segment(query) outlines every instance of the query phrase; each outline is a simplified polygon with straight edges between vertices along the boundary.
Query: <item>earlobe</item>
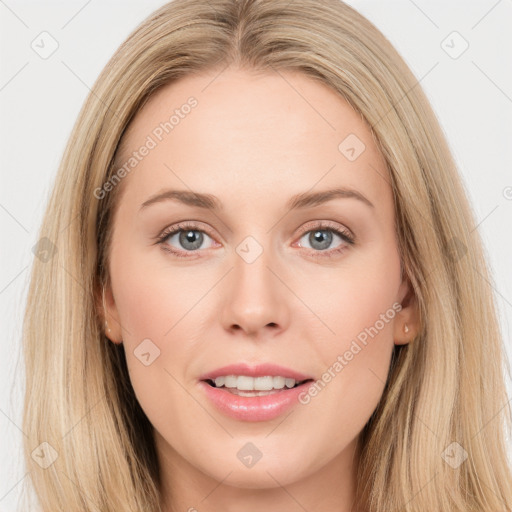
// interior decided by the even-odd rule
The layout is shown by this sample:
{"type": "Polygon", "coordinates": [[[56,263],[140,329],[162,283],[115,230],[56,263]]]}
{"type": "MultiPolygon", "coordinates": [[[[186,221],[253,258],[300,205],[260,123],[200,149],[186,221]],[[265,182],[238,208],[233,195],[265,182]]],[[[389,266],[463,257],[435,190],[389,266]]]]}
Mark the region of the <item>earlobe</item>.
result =
{"type": "Polygon", "coordinates": [[[105,321],[105,326],[104,331],[105,335],[109,340],[115,344],[121,344],[123,340],[115,337],[111,329],[108,324],[108,321],[105,321]]]}
{"type": "Polygon", "coordinates": [[[398,327],[403,326],[402,332],[401,335],[395,334],[394,340],[396,345],[403,345],[407,344],[412,341],[414,337],[412,334],[411,329],[407,323],[403,323],[399,321],[399,323],[398,327]]]}
{"type": "Polygon", "coordinates": [[[418,333],[419,327],[419,317],[417,299],[409,280],[405,279],[401,284],[400,287],[398,299],[400,299],[401,309],[396,316],[394,326],[394,341],[396,345],[404,345],[409,343],[415,338],[418,333]]]}

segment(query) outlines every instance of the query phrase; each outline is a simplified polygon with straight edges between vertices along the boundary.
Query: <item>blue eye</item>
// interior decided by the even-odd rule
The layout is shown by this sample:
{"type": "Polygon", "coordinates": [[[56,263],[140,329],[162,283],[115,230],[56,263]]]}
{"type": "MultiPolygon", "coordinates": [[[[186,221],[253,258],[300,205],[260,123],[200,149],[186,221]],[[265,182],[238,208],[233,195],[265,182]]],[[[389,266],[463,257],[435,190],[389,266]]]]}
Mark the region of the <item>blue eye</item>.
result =
{"type": "MultiPolygon", "coordinates": [[[[308,245],[312,252],[310,254],[314,257],[327,258],[336,256],[355,243],[355,238],[347,229],[335,227],[330,222],[322,222],[311,230],[311,223],[308,223],[303,229],[301,239],[306,238],[308,245]],[[335,236],[343,242],[333,249],[329,249],[335,236]]],[[[301,248],[304,245],[300,244],[301,248]]]]}
{"type": "Polygon", "coordinates": [[[158,239],[158,243],[162,244],[164,249],[180,257],[186,257],[188,256],[181,253],[185,252],[196,252],[201,249],[206,236],[210,237],[205,231],[198,229],[196,225],[188,225],[185,223],[165,230],[158,239]],[[178,250],[172,248],[173,246],[169,246],[169,240],[176,236],[177,235],[178,250]]]}
{"type": "Polygon", "coordinates": [[[320,251],[324,251],[328,249],[331,245],[335,237],[347,241],[347,237],[341,232],[331,229],[314,229],[316,230],[311,230],[301,237],[302,238],[306,237],[307,242],[311,246],[308,248],[314,249],[320,251]]]}

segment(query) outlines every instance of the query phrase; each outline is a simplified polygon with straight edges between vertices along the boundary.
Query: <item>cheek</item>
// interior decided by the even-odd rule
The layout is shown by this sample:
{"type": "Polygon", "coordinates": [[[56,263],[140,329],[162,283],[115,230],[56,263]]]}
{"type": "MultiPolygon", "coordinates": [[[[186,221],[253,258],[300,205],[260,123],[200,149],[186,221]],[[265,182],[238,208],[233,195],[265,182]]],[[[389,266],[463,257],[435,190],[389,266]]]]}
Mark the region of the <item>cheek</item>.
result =
{"type": "Polygon", "coordinates": [[[331,272],[328,278],[320,281],[316,280],[315,292],[308,295],[308,303],[318,318],[308,315],[310,324],[317,334],[315,338],[315,349],[326,370],[316,384],[303,398],[302,403],[311,409],[311,415],[319,418],[326,432],[334,425],[343,425],[334,435],[339,437],[339,441],[357,434],[367,421],[377,405],[384,389],[394,344],[393,328],[397,312],[401,307],[396,301],[396,294],[400,284],[400,263],[397,255],[391,254],[387,257],[376,258],[372,261],[337,272],[331,272]]]}
{"type": "MultiPolygon", "coordinates": [[[[112,276],[117,310],[125,327],[124,341],[130,345],[140,343],[142,337],[162,341],[166,335],[193,306],[204,291],[200,287],[200,276],[191,277],[190,272],[184,271],[176,264],[174,269],[163,250],[157,247],[150,247],[143,250],[130,250],[123,245],[119,245],[118,250],[112,256],[112,276]]],[[[141,242],[135,240],[134,245],[141,242]]]]}
{"type": "Polygon", "coordinates": [[[181,309],[180,304],[180,296],[171,287],[169,282],[163,278],[163,269],[156,265],[149,265],[141,252],[127,250],[126,244],[119,244],[112,254],[111,274],[117,313],[122,325],[124,349],[131,382],[141,405],[144,409],[156,406],[157,395],[154,390],[160,389],[170,377],[165,371],[165,358],[164,335],[172,328],[181,309]]]}
{"type": "Polygon", "coordinates": [[[111,272],[117,311],[123,326],[123,342],[130,379],[139,402],[154,425],[164,418],[165,410],[162,400],[176,408],[185,408],[190,399],[180,386],[189,378],[186,370],[197,354],[199,340],[204,340],[202,321],[207,300],[200,300],[218,279],[207,266],[193,271],[171,262],[160,248],[151,247],[151,257],[144,251],[127,250],[126,245],[120,244],[112,254],[111,272]]]}
{"type": "Polygon", "coordinates": [[[396,314],[396,292],[399,286],[399,273],[390,268],[373,268],[360,271],[355,271],[343,277],[343,282],[339,283],[338,291],[332,290],[331,297],[335,298],[335,307],[330,312],[335,331],[342,346],[351,341],[356,339],[365,345],[367,354],[380,350],[382,346],[392,341],[393,325],[393,320],[396,314]],[[379,341],[379,343],[370,343],[371,340],[379,341]]]}
{"type": "Polygon", "coordinates": [[[315,315],[307,315],[312,326],[317,324],[318,334],[317,338],[322,340],[322,346],[329,357],[349,349],[352,340],[358,339],[363,343],[367,342],[365,356],[369,358],[371,353],[387,350],[384,346],[392,342],[393,324],[399,306],[395,303],[400,284],[400,261],[396,251],[382,249],[368,252],[360,257],[356,255],[345,262],[341,262],[338,268],[323,269],[313,277],[297,278],[294,288],[307,304],[315,315]],[[379,343],[370,344],[370,340],[379,340],[379,343]]]}

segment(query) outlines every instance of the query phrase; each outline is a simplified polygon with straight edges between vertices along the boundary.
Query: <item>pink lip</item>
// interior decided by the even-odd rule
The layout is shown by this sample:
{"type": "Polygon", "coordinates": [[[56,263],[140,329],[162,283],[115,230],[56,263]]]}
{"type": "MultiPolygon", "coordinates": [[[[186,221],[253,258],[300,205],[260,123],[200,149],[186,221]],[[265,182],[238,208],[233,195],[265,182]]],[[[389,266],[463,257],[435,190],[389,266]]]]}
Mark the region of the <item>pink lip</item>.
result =
{"type": "Polygon", "coordinates": [[[294,388],[281,390],[269,395],[263,396],[246,397],[233,394],[224,388],[216,388],[211,386],[206,382],[202,381],[198,383],[204,391],[206,395],[219,410],[225,414],[237,420],[254,422],[271,420],[282,414],[298,402],[298,398],[301,393],[306,392],[310,382],[298,386],[294,388]]]}
{"type": "Polygon", "coordinates": [[[199,377],[199,380],[205,380],[209,379],[214,380],[216,377],[230,375],[242,375],[255,377],[264,376],[282,376],[286,378],[292,378],[298,381],[311,379],[314,377],[306,375],[285,367],[276,364],[266,363],[251,366],[245,363],[237,363],[218,368],[199,377]]]}
{"type": "Polygon", "coordinates": [[[233,394],[224,388],[216,388],[204,381],[214,379],[220,376],[233,375],[243,375],[255,377],[264,376],[281,376],[287,378],[292,378],[297,381],[312,380],[312,377],[279,365],[268,363],[251,366],[245,363],[226,365],[204,374],[199,379],[199,385],[214,405],[224,414],[241,421],[267,421],[277,417],[297,403],[299,395],[307,390],[309,383],[305,383],[294,388],[286,388],[265,396],[246,397],[233,394]]]}

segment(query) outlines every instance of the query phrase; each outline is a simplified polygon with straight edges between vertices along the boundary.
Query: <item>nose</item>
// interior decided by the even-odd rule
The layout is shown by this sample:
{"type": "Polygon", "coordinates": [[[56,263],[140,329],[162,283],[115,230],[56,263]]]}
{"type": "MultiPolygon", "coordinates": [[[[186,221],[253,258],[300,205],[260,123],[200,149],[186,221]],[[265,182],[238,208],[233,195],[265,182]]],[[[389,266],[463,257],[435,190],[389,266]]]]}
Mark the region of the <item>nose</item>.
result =
{"type": "Polygon", "coordinates": [[[290,315],[286,293],[290,293],[277,275],[270,262],[266,250],[254,261],[250,263],[235,254],[234,268],[229,277],[229,284],[225,289],[226,297],[221,317],[224,328],[233,332],[241,330],[248,335],[259,337],[263,337],[279,333],[288,327],[290,315]]]}

